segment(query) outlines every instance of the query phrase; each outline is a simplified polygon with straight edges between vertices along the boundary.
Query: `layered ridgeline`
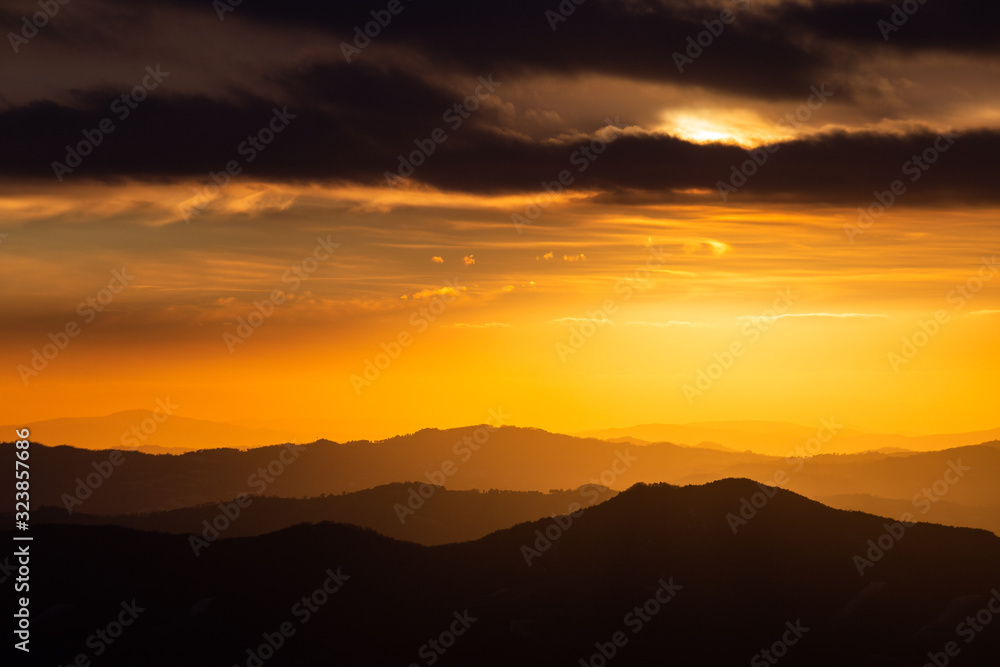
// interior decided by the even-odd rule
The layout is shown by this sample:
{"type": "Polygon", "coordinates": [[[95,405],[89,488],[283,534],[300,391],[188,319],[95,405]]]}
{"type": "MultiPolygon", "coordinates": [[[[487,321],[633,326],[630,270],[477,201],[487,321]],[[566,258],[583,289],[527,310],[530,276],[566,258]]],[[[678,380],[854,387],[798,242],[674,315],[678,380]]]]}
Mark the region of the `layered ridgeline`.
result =
{"type": "Polygon", "coordinates": [[[784,456],[803,447],[804,443],[818,436],[822,439],[821,448],[825,453],[856,453],[899,450],[916,451],[932,451],[972,445],[1000,439],[1000,428],[980,431],[946,434],[924,435],[874,434],[847,428],[832,418],[823,419],[815,426],[810,427],[784,422],[760,421],[731,421],[699,422],[684,424],[644,424],[621,428],[598,429],[573,434],[582,437],[595,437],[605,439],[636,439],[648,442],[664,442],[739,451],[751,450],[757,453],[784,456]]]}
{"type": "Polygon", "coordinates": [[[162,512],[109,515],[69,513],[63,508],[43,508],[32,513],[32,525],[59,523],[83,525],[116,525],[145,530],[196,535],[195,548],[202,547],[220,537],[241,537],[259,535],[300,524],[332,521],[370,528],[388,537],[429,545],[475,540],[500,529],[554,515],[571,513],[612,497],[619,492],[597,485],[586,485],[573,490],[529,491],[457,491],[418,482],[385,485],[363,491],[305,499],[245,496],[220,503],[212,503],[162,512]]]}
{"type": "MultiPolygon", "coordinates": [[[[567,436],[534,429],[482,426],[445,430],[430,429],[382,441],[339,443],[320,441],[307,445],[281,445],[242,451],[231,449],[202,450],[174,456],[125,451],[93,451],[64,447],[32,446],[33,508],[48,506],[83,514],[108,515],[166,511],[234,500],[240,495],[303,498],[345,493],[411,480],[426,495],[434,484],[455,490],[549,491],[594,484],[621,490],[637,482],[695,484],[730,477],[743,477],[786,488],[838,507],[867,511],[892,517],[984,528],[1000,533],[1000,442],[922,453],[903,452],[813,456],[807,439],[792,457],[776,457],[659,443],[646,445],[567,436]]],[[[13,467],[13,455],[4,457],[0,466],[13,467]]],[[[443,496],[425,499],[425,511],[443,496]]]]}
{"type": "Polygon", "coordinates": [[[119,527],[35,526],[32,562],[33,655],[42,664],[72,664],[81,654],[106,666],[242,665],[247,667],[385,664],[410,665],[753,665],[864,666],[941,664],[994,665],[1000,650],[1000,538],[985,531],[923,524],[908,526],[868,515],[834,510],[784,490],[762,488],[748,480],[725,480],[700,487],[638,486],[574,515],[521,524],[472,542],[428,547],[393,540],[362,529],[334,524],[303,525],[262,536],[218,541],[195,557],[185,536],[136,531],[119,527]],[[727,516],[738,515],[746,498],[760,507],[735,533],[727,516]]]}

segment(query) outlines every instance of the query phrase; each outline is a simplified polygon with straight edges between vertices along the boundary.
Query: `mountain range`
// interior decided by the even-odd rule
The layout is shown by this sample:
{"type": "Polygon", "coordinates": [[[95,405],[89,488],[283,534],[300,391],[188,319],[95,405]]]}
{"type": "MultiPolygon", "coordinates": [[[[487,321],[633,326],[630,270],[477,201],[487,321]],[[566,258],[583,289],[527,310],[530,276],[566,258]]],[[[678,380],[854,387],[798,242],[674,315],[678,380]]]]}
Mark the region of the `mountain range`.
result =
{"type": "Polygon", "coordinates": [[[296,526],[263,536],[220,539],[195,556],[186,537],[116,527],[36,526],[32,560],[35,658],[47,664],[69,664],[81,654],[104,665],[268,665],[533,665],[769,664],[823,666],[919,665],[957,649],[965,665],[990,665],[1000,650],[1000,633],[984,621],[1000,599],[1000,538],[986,531],[921,524],[908,526],[875,516],[832,509],[793,493],[744,480],[729,479],[698,486],[637,485],[602,503],[567,516],[520,524],[473,541],[430,547],[397,541],[365,529],[329,523],[296,526]],[[743,498],[766,497],[737,529],[729,516],[740,515],[743,498]],[[115,619],[130,622],[110,636],[115,619]]]}
{"type": "MultiPolygon", "coordinates": [[[[174,456],[36,446],[32,458],[46,481],[33,492],[34,506],[98,515],[161,512],[232,500],[241,494],[301,498],[354,492],[406,480],[458,490],[546,491],[595,484],[621,491],[636,483],[697,484],[730,477],[743,477],[786,488],[838,507],[888,514],[896,519],[909,512],[915,519],[981,528],[1000,533],[1000,443],[996,442],[932,452],[874,452],[850,455],[822,455],[785,458],[659,443],[640,445],[553,434],[538,429],[480,426],[446,430],[426,429],[414,434],[373,442],[290,444],[241,451],[230,449],[203,450],[174,456]]],[[[2,464],[13,467],[11,456],[2,464]]]]}

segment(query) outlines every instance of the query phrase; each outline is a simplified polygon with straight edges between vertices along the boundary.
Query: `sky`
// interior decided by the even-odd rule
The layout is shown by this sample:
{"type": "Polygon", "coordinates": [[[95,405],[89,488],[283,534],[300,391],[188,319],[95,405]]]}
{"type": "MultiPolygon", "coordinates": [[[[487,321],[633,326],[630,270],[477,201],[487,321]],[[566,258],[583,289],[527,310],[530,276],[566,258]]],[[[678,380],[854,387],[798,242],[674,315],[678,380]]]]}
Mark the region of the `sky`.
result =
{"type": "Polygon", "coordinates": [[[996,4],[964,1],[905,4],[832,0],[508,2],[210,2],[206,0],[67,3],[49,15],[19,0],[0,7],[8,43],[0,62],[0,304],[1,424],[152,408],[168,396],[184,416],[324,434],[331,439],[378,438],[425,428],[484,423],[501,407],[512,424],[569,432],[630,424],[767,419],[810,425],[832,415],[853,428],[875,432],[960,432],[996,427],[1000,270],[996,155],[1000,146],[1000,64],[996,4]]]}

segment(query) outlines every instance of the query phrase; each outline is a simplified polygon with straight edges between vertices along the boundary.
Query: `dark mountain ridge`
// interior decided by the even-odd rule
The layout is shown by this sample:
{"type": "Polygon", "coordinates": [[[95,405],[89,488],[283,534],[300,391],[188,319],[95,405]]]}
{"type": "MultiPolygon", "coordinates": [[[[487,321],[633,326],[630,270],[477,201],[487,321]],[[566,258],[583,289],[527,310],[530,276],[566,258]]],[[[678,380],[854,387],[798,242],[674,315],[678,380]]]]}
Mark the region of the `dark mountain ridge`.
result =
{"type": "Polygon", "coordinates": [[[745,480],[728,479],[701,486],[638,485],[573,517],[550,518],[515,526],[471,542],[428,547],[393,540],[364,529],[327,523],[296,526],[258,537],[221,539],[195,557],[186,538],[114,527],[42,526],[33,529],[38,550],[32,566],[40,587],[33,600],[39,654],[57,664],[72,661],[102,618],[111,618],[124,600],[148,609],[101,658],[101,665],[253,665],[252,655],[286,623],[292,632],[263,664],[304,666],[336,664],[509,665],[600,664],[603,650],[619,665],[681,664],[728,665],[763,660],[761,651],[782,651],[782,665],[919,665],[953,641],[961,649],[962,665],[994,665],[1000,642],[999,628],[986,626],[966,643],[959,624],[986,607],[1000,582],[1000,539],[985,531],[916,523],[888,542],[883,536],[899,530],[890,519],[828,508],[798,495],[745,480]],[[760,505],[734,533],[729,515],[740,513],[743,500],[760,505]],[[318,596],[313,593],[337,578],[336,592],[318,596]],[[875,558],[860,574],[856,556],[875,558]],[[303,596],[318,607],[305,619],[303,596]],[[881,555],[871,551],[881,540],[886,547],[881,555]],[[796,639],[794,645],[779,646],[783,637],[796,639]]]}

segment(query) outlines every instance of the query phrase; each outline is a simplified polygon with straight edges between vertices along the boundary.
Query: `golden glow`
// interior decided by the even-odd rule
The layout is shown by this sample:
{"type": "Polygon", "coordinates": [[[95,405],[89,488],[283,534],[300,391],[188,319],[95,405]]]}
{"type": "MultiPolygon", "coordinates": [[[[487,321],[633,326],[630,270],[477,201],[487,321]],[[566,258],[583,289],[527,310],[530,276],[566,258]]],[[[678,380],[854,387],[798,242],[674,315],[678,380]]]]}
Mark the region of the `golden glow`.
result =
{"type": "Polygon", "coordinates": [[[732,144],[748,148],[769,144],[793,137],[795,133],[789,126],[782,127],[775,122],[764,119],[756,113],[745,110],[705,109],[683,109],[666,111],[661,114],[662,123],[657,130],[688,141],[701,144],[712,143],[732,144]]]}
{"type": "Polygon", "coordinates": [[[810,423],[831,414],[859,430],[922,432],[960,431],[995,427],[995,378],[1000,371],[995,342],[1000,280],[988,280],[958,309],[952,292],[979,273],[985,249],[1000,246],[995,210],[890,210],[852,244],[843,231],[857,216],[852,208],[723,206],[693,194],[689,204],[594,204],[585,193],[568,193],[518,234],[509,218],[537,195],[490,196],[249,182],[235,183],[186,224],[175,213],[192,186],[71,186],[46,197],[29,191],[0,199],[12,222],[4,241],[5,344],[0,363],[9,370],[0,381],[6,397],[0,422],[100,414],[147,407],[166,395],[181,405],[183,416],[217,420],[264,419],[271,428],[325,433],[329,438],[380,437],[427,427],[480,423],[490,407],[503,406],[517,424],[567,431],[633,423],[763,419],[810,423]],[[26,387],[16,371],[69,321],[77,321],[76,305],[106,285],[112,270],[127,266],[137,279],[26,387]],[[312,254],[318,236],[342,244],[232,353],[222,340],[274,290],[293,291],[282,276],[312,254]],[[747,351],[702,395],[689,402],[683,390],[737,340],[747,351]],[[913,357],[894,368],[889,356],[940,310],[948,321],[913,357]],[[403,334],[411,341],[359,394],[350,382],[403,334]],[[558,350],[586,325],[595,329],[564,361],[558,350]],[[80,246],[88,234],[120,234],[120,245],[80,246]],[[796,296],[786,315],[768,310],[784,289],[796,296]],[[756,322],[768,325],[753,341],[743,327],[756,322]],[[60,272],[51,271],[53,255],[60,257],[60,272]]]}

